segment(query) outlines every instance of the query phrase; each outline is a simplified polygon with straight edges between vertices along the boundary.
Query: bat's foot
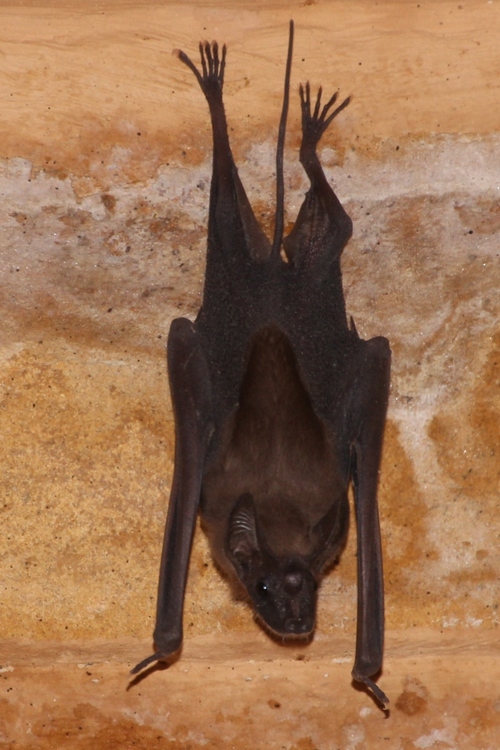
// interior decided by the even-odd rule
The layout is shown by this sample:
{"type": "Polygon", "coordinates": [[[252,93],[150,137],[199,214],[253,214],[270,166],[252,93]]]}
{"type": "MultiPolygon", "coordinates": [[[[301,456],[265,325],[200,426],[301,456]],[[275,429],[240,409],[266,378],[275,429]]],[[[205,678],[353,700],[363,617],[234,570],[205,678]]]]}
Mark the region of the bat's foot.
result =
{"type": "Polygon", "coordinates": [[[338,92],[335,92],[321,110],[322,87],[318,89],[314,110],[311,110],[310,85],[308,81],[304,87],[301,83],[299,90],[301,103],[302,117],[302,125],[303,137],[302,141],[301,152],[315,149],[321,137],[332,121],[350,102],[350,97],[348,97],[338,106],[332,112],[331,109],[336,102],[338,97],[338,92]]]}
{"type": "Polygon", "coordinates": [[[199,46],[202,70],[201,73],[188,56],[183,51],[176,49],[173,52],[195,75],[202,90],[207,98],[216,91],[222,92],[224,77],[226,54],[226,45],[222,46],[221,54],[219,57],[219,46],[217,42],[210,43],[206,41],[200,43],[199,46]]]}

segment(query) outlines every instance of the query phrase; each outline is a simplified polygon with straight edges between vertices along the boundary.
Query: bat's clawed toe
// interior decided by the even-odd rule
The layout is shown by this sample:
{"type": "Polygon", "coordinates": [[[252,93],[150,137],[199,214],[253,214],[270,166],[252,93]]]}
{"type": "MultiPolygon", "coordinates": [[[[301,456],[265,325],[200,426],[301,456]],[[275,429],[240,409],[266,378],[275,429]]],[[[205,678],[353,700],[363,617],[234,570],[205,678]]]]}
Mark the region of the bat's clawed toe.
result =
{"type": "Polygon", "coordinates": [[[308,80],[303,86],[302,82],[299,87],[299,90],[303,115],[306,114],[310,116],[310,85],[308,80]]]}
{"type": "Polygon", "coordinates": [[[318,119],[319,111],[321,103],[322,93],[322,89],[321,85],[318,89],[315,106],[313,114],[313,119],[318,119]]]}
{"type": "Polygon", "coordinates": [[[219,56],[219,44],[215,40],[211,42],[205,40],[199,44],[200,55],[203,72],[203,77],[205,80],[212,79],[218,80],[222,85],[225,64],[226,50],[226,45],[224,44],[221,49],[221,53],[219,56]]]}

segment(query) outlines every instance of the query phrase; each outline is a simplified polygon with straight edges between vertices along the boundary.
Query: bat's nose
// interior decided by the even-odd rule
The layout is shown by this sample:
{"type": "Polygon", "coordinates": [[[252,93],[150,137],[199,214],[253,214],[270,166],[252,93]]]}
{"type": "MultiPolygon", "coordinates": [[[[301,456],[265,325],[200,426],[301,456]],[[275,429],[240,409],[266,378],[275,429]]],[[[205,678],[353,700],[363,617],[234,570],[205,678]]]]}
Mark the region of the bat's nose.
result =
{"type": "Polygon", "coordinates": [[[309,621],[309,619],[297,618],[287,618],[285,622],[285,629],[287,633],[297,635],[304,635],[310,633],[312,629],[312,625],[309,621]]]}

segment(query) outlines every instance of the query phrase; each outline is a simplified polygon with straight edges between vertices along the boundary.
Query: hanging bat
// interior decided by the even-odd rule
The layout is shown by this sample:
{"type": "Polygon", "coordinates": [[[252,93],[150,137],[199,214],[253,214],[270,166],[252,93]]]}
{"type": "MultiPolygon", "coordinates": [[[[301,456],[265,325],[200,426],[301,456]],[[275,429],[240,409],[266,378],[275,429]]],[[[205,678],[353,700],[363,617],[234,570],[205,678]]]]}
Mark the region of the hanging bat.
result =
{"type": "Polygon", "coordinates": [[[194,530],[198,510],[216,562],[246,593],[260,622],[279,639],[310,636],[314,630],[317,592],[323,571],[337,559],[345,542],[349,522],[348,485],[353,482],[356,509],[358,582],[357,635],[353,680],[367,685],[384,707],[389,699],[371,679],[382,667],[384,625],[383,580],[377,497],[377,486],[390,379],[390,348],[386,338],[360,339],[352,321],[347,322],[339,258],[352,233],[352,223],[326,178],[316,153],[317,145],[331,121],[350,103],[348,98],[335,108],[336,93],[321,107],[322,89],[312,104],[309,83],[299,89],[303,125],[299,159],[311,184],[292,230],[283,240],[284,214],[283,157],[293,43],[293,25],[291,21],[282,113],[278,134],[276,219],[272,246],[258,224],[239,177],[230,146],[222,96],[227,47],[200,43],[201,72],[184,52],[175,52],[194,74],[209,105],[213,135],[213,170],[210,195],[206,268],[202,306],[194,323],[182,317],[172,322],[167,345],[168,370],[176,427],[175,467],[162,555],[154,641],[157,652],[134,668],[133,675],[156,660],[166,660],[181,647],[184,596],[194,530]]]}

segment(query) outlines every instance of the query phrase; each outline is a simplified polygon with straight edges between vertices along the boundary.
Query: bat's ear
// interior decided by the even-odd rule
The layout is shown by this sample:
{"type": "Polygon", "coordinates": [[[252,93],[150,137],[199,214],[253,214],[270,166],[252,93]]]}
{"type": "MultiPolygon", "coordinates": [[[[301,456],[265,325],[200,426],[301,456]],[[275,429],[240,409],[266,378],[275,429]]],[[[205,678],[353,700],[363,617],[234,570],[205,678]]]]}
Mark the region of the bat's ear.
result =
{"type": "Polygon", "coordinates": [[[313,543],[313,547],[314,551],[311,557],[311,562],[319,573],[327,561],[330,560],[340,553],[344,545],[348,530],[349,508],[347,497],[347,492],[341,497],[335,499],[330,508],[322,518],[312,527],[310,532],[313,543]]]}
{"type": "Polygon", "coordinates": [[[252,496],[247,492],[238,498],[230,515],[226,540],[226,549],[229,556],[237,568],[242,572],[249,566],[256,554],[259,554],[260,550],[257,527],[257,521],[255,507],[252,496]]]}

